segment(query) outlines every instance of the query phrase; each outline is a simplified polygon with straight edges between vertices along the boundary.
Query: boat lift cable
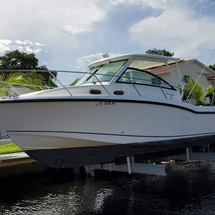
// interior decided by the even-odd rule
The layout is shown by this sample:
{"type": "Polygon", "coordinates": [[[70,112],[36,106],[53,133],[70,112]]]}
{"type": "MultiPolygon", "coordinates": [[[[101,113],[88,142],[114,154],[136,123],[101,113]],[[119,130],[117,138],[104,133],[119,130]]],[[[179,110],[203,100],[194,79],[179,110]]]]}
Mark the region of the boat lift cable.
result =
{"type": "MultiPolygon", "coordinates": [[[[215,90],[213,86],[212,92],[211,106],[213,106],[215,94],[214,90],[215,90]]],[[[213,79],[213,85],[215,84],[213,79]]]]}
{"type": "Polygon", "coordinates": [[[215,94],[213,89],[211,104],[211,106],[213,106],[214,98],[215,94]]]}
{"type": "MultiPolygon", "coordinates": [[[[211,106],[213,106],[215,94],[215,89],[214,86],[212,92],[211,106]]],[[[213,87],[214,85],[215,85],[215,81],[213,77],[213,87]]]]}
{"type": "MultiPolygon", "coordinates": [[[[195,82],[193,87],[190,92],[186,100],[186,102],[187,102],[191,95],[198,82],[201,77],[207,66],[205,64],[200,74],[195,82]]],[[[211,59],[215,52],[215,49],[214,49],[211,55],[208,60],[207,65],[208,65],[211,60],[211,59]]]]}
{"type": "MultiPolygon", "coordinates": [[[[176,80],[177,80],[175,73],[173,71],[175,70],[173,66],[172,68],[167,62],[166,64],[166,68],[167,66],[169,73],[170,71],[171,76],[170,76],[173,84],[174,83],[173,87],[174,86],[176,86],[178,88],[177,84],[178,84],[176,80]]],[[[176,64],[176,69],[178,72],[179,78],[181,81],[181,75],[179,71],[178,62],[177,60],[174,64],[176,64]]]]}

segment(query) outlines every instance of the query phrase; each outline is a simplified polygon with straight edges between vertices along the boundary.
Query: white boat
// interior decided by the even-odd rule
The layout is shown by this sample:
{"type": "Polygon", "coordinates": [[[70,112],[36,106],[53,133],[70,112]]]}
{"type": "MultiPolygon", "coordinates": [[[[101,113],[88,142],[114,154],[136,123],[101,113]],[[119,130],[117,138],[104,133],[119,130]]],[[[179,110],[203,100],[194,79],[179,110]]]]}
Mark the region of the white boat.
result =
{"type": "Polygon", "coordinates": [[[65,87],[31,93],[15,97],[1,98],[0,103],[0,129],[5,130],[12,140],[25,152],[42,164],[59,167],[69,167],[113,161],[117,157],[161,151],[194,145],[200,143],[212,143],[215,136],[215,107],[197,106],[182,101],[180,91],[157,76],[148,72],[149,68],[156,67],[178,61],[178,59],[169,57],[149,55],[130,54],[99,60],[89,65],[89,72],[83,76],[75,86],[65,87]]]}

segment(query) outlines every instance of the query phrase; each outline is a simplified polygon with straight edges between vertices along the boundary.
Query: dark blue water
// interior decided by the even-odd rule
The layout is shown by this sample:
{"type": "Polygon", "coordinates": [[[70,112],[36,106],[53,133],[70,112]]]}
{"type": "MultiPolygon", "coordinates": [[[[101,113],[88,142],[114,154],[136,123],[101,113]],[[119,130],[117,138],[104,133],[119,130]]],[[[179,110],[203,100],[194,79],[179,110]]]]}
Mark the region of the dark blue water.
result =
{"type": "Polygon", "coordinates": [[[101,174],[94,178],[81,178],[68,173],[52,173],[46,174],[28,175],[0,181],[0,214],[11,215],[25,214],[56,215],[92,215],[126,214],[133,215],[139,214],[148,215],[202,215],[215,214],[215,164],[186,163],[188,164],[178,164],[170,167],[166,176],[157,176],[135,175],[130,176],[126,175],[101,174]]]}

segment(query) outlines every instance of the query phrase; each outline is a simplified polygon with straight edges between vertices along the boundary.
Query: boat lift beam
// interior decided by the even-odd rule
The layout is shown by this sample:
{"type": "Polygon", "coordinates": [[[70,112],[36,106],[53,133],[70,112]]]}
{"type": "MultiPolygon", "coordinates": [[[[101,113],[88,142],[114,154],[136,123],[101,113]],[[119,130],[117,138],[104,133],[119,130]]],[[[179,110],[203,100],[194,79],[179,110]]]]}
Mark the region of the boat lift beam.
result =
{"type": "Polygon", "coordinates": [[[187,154],[183,154],[172,156],[171,155],[171,159],[178,160],[188,160],[203,161],[208,161],[215,162],[215,153],[208,152],[204,153],[206,152],[203,153],[197,152],[189,152],[189,159],[186,158],[188,157],[187,154]]]}
{"type": "MultiPolygon", "coordinates": [[[[144,163],[140,162],[139,163],[135,156],[126,156],[128,157],[123,157],[125,158],[124,163],[117,164],[119,163],[114,162],[107,163],[101,164],[91,165],[85,166],[85,171],[87,175],[95,176],[94,170],[105,170],[111,172],[125,172],[129,174],[134,174],[132,173],[141,174],[142,174],[164,176],[166,175],[166,165],[163,161],[161,164],[144,163]]],[[[166,159],[170,160],[197,161],[202,161],[215,162],[215,153],[210,152],[210,146],[209,144],[204,147],[202,152],[192,152],[192,147],[188,147],[184,148],[184,153],[180,152],[180,154],[173,154],[167,157],[166,158],[166,159]]],[[[165,157],[160,157],[161,160],[165,158],[165,157]]],[[[146,162],[146,159],[144,159],[145,161],[146,162]]]]}
{"type": "Polygon", "coordinates": [[[119,172],[126,172],[129,174],[135,173],[138,174],[143,174],[154,175],[165,176],[166,174],[166,166],[162,164],[153,164],[139,163],[135,163],[132,157],[127,157],[127,163],[118,165],[114,164],[116,163],[111,163],[101,164],[91,165],[85,166],[86,175],[87,174],[91,174],[89,175],[94,176],[94,170],[104,170],[112,172],[116,171],[119,172]]]}
{"type": "Polygon", "coordinates": [[[171,156],[171,159],[178,160],[195,161],[206,161],[215,162],[215,152],[211,152],[210,148],[210,144],[206,145],[205,145],[200,152],[194,152],[192,151],[192,147],[187,147],[186,149],[186,153],[181,153],[177,155],[171,156]]]}

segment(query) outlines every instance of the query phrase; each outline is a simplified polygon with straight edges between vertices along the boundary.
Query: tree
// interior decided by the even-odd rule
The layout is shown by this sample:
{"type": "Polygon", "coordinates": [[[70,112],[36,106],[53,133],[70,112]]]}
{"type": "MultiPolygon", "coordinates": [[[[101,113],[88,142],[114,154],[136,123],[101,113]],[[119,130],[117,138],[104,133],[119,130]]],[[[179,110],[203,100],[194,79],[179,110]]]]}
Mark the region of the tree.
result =
{"type": "Polygon", "coordinates": [[[18,50],[16,50],[14,51],[6,52],[5,55],[0,57],[0,69],[3,70],[7,70],[5,69],[12,70],[21,70],[26,69],[24,70],[39,69],[47,69],[45,65],[41,66],[43,67],[38,66],[38,60],[33,53],[31,54],[25,53],[18,50]]]}
{"type": "Polygon", "coordinates": [[[206,96],[209,97],[210,101],[210,103],[213,107],[215,104],[215,85],[213,84],[209,86],[206,90],[206,96]]]}
{"type": "Polygon", "coordinates": [[[199,83],[194,81],[193,79],[189,79],[188,83],[185,85],[184,90],[184,100],[190,99],[194,101],[196,105],[204,105],[205,103],[206,96],[207,94],[207,90],[203,89],[203,88],[199,83]]]}
{"type": "Polygon", "coordinates": [[[1,98],[3,96],[8,96],[10,93],[10,89],[13,84],[10,83],[16,83],[16,84],[20,83],[23,79],[23,76],[17,73],[12,74],[8,75],[7,74],[7,78],[4,74],[6,73],[2,73],[1,75],[0,73],[0,94],[1,98]]]}
{"type": "MultiPolygon", "coordinates": [[[[53,87],[56,86],[52,80],[54,75],[55,78],[57,75],[57,73],[56,72],[52,72],[52,75],[49,73],[47,68],[45,65],[41,66],[38,65],[39,60],[34,56],[36,55],[32,53],[30,54],[23,52],[18,51],[20,50],[16,50],[14,51],[6,52],[5,55],[4,55],[0,57],[0,70],[17,70],[15,71],[21,70],[19,71],[26,70],[42,70],[38,74],[42,75],[44,78],[44,84],[48,85],[53,87]]],[[[5,79],[12,74],[15,73],[14,71],[8,72],[5,71],[4,74],[5,79]]]]}
{"type": "Polygon", "coordinates": [[[215,85],[213,84],[209,86],[205,89],[202,87],[200,83],[196,82],[192,79],[190,78],[188,82],[186,84],[184,88],[183,100],[188,101],[186,100],[191,99],[195,104],[196,105],[208,105],[215,106],[215,85]],[[206,98],[208,98],[210,99],[209,103],[206,102],[206,98]]]}
{"type": "Polygon", "coordinates": [[[215,71],[215,64],[211,65],[209,65],[209,68],[215,71]]]}
{"type": "Polygon", "coordinates": [[[160,55],[165,56],[170,56],[170,57],[174,56],[174,55],[173,51],[172,53],[166,50],[167,49],[160,50],[162,49],[155,49],[155,48],[152,50],[148,49],[150,50],[146,51],[146,54],[160,55]]]}

